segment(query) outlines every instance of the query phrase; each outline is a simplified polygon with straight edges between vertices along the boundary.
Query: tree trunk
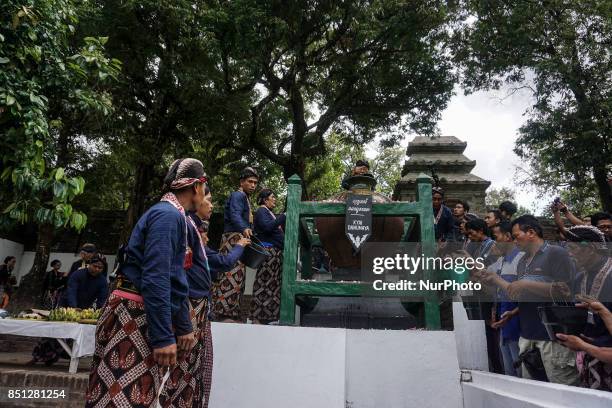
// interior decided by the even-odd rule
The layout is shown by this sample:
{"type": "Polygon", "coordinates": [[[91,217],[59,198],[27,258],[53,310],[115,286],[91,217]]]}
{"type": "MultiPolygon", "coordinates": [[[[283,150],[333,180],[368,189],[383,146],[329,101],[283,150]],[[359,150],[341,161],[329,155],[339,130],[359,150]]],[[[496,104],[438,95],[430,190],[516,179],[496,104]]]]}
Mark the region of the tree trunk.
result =
{"type": "Polygon", "coordinates": [[[308,200],[307,187],[305,176],[305,161],[303,157],[295,157],[294,155],[294,159],[289,161],[291,162],[283,167],[283,175],[286,181],[292,176],[297,174],[300,178],[302,182],[302,200],[308,200]]]}
{"type": "Polygon", "coordinates": [[[605,166],[598,166],[594,168],[594,179],[596,183],[603,211],[612,212],[612,193],[607,171],[605,166]]]}
{"type": "Polygon", "coordinates": [[[126,216],[125,222],[121,233],[120,242],[123,244],[127,243],[131,234],[133,227],[139,218],[143,213],[145,208],[147,196],[150,190],[150,181],[154,173],[154,165],[149,163],[139,163],[136,168],[135,181],[130,197],[130,201],[126,216]]]}
{"type": "Polygon", "coordinates": [[[34,307],[39,306],[42,290],[43,280],[49,260],[50,254],[50,248],[53,242],[54,234],[54,227],[50,224],[39,224],[38,231],[35,259],[29,273],[21,278],[19,288],[11,298],[9,305],[10,310],[16,312],[34,307]]]}

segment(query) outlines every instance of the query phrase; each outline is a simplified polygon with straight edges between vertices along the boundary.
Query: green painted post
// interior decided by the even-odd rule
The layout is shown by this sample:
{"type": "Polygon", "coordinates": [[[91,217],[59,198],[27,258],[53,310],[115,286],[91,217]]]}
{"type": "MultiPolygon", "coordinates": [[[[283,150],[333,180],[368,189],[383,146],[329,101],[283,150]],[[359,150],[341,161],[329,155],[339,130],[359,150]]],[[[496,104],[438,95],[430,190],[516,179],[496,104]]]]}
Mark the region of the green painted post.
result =
{"type": "Polygon", "coordinates": [[[295,297],[294,288],[297,276],[299,228],[301,194],[302,194],[301,180],[298,175],[293,175],[288,180],[287,203],[284,249],[283,254],[284,260],[283,264],[281,288],[281,298],[280,323],[286,325],[291,325],[295,324],[295,297]]]}
{"type": "MultiPolygon", "coordinates": [[[[434,256],[436,251],[436,244],[434,228],[434,223],[432,207],[432,178],[422,173],[417,178],[417,200],[420,206],[420,237],[423,253],[427,257],[434,256]]],[[[425,324],[427,329],[434,330],[440,329],[441,325],[439,307],[437,297],[435,293],[429,293],[426,297],[425,306],[425,324]]],[[[423,277],[425,280],[436,281],[436,276],[435,271],[426,270],[423,277]]]]}

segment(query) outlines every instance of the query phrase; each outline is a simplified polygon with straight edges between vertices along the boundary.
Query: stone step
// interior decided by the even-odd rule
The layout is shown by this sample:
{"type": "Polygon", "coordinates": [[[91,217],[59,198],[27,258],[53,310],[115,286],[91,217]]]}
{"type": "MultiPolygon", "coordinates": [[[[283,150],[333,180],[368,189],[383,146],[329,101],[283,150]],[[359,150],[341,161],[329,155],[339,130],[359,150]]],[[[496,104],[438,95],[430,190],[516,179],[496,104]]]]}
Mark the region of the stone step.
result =
{"type": "Polygon", "coordinates": [[[64,407],[68,408],[77,407],[82,407],[84,403],[86,390],[88,381],[88,374],[84,373],[70,374],[68,373],[48,371],[35,371],[18,368],[10,368],[0,367],[0,406],[4,408],[15,407],[64,407]],[[9,398],[9,391],[18,392],[19,394],[28,393],[32,390],[57,390],[63,397],[52,399],[9,398]]]}

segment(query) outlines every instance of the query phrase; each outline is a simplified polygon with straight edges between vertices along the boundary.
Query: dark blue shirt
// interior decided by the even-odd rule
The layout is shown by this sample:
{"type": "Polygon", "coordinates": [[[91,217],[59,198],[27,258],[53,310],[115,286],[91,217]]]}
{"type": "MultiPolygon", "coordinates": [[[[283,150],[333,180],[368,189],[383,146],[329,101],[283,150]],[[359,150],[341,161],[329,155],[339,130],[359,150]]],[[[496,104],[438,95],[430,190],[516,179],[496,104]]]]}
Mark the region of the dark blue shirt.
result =
{"type": "Polygon", "coordinates": [[[213,280],[217,278],[218,274],[224,272],[231,270],[236,264],[242,255],[244,250],[244,248],[240,245],[236,245],[225,255],[221,254],[217,251],[206,246],[205,248],[208,259],[211,275],[213,280]]]}
{"type": "Polygon", "coordinates": [[[268,208],[260,207],[256,212],[254,218],[254,230],[259,240],[265,243],[268,243],[274,247],[279,249],[283,249],[284,243],[284,233],[280,227],[285,224],[286,217],[285,214],[276,215],[276,220],[268,208]]]}
{"type": "Polygon", "coordinates": [[[250,219],[250,208],[247,195],[241,191],[234,191],[230,196],[226,202],[224,210],[224,232],[242,232],[246,229],[252,227],[249,221],[250,219]]]}
{"type": "Polygon", "coordinates": [[[144,300],[150,344],[152,348],[161,348],[175,343],[175,335],[183,335],[192,332],[188,300],[188,284],[184,266],[186,247],[186,222],[184,216],[169,202],[159,202],[149,209],[139,220],[132,232],[126,251],[126,264],[121,270],[140,292],[144,300]]]}
{"type": "MultiPolygon", "coordinates": [[[[532,260],[528,263],[529,254],[525,254],[517,266],[518,280],[536,280],[542,282],[565,282],[569,286],[575,274],[574,264],[571,259],[566,249],[559,246],[544,243],[537,251],[532,260]]],[[[551,301],[550,297],[542,297],[542,302],[532,300],[537,300],[538,296],[533,294],[528,295],[530,301],[519,302],[519,316],[521,337],[530,340],[550,340],[539,316],[538,307],[550,305],[551,301]]]]}
{"type": "MultiPolygon", "coordinates": [[[[452,239],[454,224],[454,218],[450,209],[442,204],[442,213],[438,222],[434,226],[435,236],[436,240],[441,239],[447,240],[448,238],[452,239]]],[[[433,209],[434,220],[435,219],[439,210],[433,209]]]]}
{"type": "Polygon", "coordinates": [[[199,299],[205,297],[210,297],[211,281],[211,274],[207,259],[204,254],[202,246],[200,242],[199,233],[191,223],[188,223],[188,242],[193,254],[192,262],[192,267],[187,270],[187,275],[189,287],[189,297],[199,299]]]}
{"type": "Polygon", "coordinates": [[[64,307],[80,308],[83,309],[92,307],[95,302],[97,308],[101,308],[104,304],[108,296],[108,285],[105,274],[101,273],[95,277],[90,274],[87,267],[76,270],[72,273],[68,279],[67,287],[60,305],[64,307]]]}

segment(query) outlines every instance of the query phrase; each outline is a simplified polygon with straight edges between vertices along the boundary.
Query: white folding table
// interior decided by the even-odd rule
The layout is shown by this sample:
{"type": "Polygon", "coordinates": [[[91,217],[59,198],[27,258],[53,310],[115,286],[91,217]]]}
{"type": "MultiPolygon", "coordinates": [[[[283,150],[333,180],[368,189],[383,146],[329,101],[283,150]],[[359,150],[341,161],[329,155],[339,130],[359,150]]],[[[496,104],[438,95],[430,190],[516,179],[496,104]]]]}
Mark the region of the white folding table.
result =
{"type": "Polygon", "coordinates": [[[4,319],[0,319],[0,334],[5,334],[34,337],[44,337],[56,339],[68,354],[70,358],[69,373],[77,373],[79,358],[84,356],[93,355],[95,348],[95,334],[96,326],[89,324],[82,324],[70,322],[60,322],[36,320],[13,319],[8,318],[4,319]],[[70,347],[65,339],[73,339],[73,343],[70,347]]]}

